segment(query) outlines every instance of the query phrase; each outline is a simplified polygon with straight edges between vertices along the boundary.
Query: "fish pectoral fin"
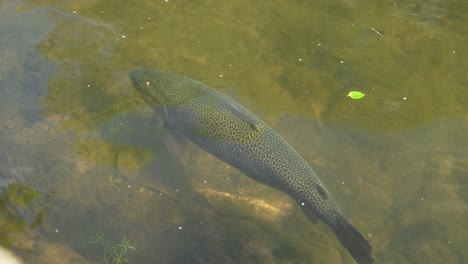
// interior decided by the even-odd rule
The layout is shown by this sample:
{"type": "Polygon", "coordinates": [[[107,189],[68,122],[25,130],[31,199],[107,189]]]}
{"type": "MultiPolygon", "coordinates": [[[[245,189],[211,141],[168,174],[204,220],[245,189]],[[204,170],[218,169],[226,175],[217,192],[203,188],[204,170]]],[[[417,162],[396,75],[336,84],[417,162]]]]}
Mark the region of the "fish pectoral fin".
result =
{"type": "Polygon", "coordinates": [[[176,157],[181,157],[185,150],[185,144],[184,144],[186,140],[178,135],[170,132],[171,131],[167,131],[164,133],[162,133],[162,140],[166,148],[169,152],[171,154],[176,157]]]}

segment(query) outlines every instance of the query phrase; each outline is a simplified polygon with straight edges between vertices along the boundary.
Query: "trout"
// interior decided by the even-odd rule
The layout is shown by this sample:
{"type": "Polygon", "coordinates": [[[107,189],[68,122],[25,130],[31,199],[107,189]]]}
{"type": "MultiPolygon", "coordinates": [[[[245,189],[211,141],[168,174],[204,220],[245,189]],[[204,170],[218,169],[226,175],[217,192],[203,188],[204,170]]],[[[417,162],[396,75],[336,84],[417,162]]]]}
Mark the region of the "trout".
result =
{"type": "Polygon", "coordinates": [[[233,99],[198,81],[185,76],[161,71],[156,69],[136,69],[130,73],[130,78],[134,87],[141,94],[147,105],[163,119],[166,128],[177,135],[182,135],[215,157],[242,171],[243,173],[256,181],[284,192],[295,200],[308,218],[316,217],[330,227],[339,241],[359,264],[366,264],[373,263],[371,252],[371,246],[361,233],[347,221],[333,197],[310,166],[295,150],[291,145],[262,120],[233,99]]]}

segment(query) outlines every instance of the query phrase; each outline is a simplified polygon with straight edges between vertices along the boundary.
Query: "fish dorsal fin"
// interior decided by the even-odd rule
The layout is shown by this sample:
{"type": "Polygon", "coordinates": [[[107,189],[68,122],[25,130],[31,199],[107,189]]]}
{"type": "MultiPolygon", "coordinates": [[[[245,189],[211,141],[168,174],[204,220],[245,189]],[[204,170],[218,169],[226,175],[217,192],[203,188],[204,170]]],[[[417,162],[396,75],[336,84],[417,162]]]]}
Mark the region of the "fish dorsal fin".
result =
{"type": "Polygon", "coordinates": [[[257,131],[259,131],[259,125],[257,121],[255,119],[243,112],[242,112],[233,105],[229,103],[229,107],[232,114],[248,125],[253,129],[257,131]]]}
{"type": "MultiPolygon", "coordinates": [[[[256,131],[260,131],[259,122],[252,117],[245,113],[240,110],[238,104],[234,99],[227,95],[222,93],[218,93],[218,98],[219,98],[227,103],[227,106],[232,114],[238,118],[243,122],[256,131]]],[[[227,93],[234,97],[234,95],[230,94],[233,92],[228,90],[227,93]]]]}

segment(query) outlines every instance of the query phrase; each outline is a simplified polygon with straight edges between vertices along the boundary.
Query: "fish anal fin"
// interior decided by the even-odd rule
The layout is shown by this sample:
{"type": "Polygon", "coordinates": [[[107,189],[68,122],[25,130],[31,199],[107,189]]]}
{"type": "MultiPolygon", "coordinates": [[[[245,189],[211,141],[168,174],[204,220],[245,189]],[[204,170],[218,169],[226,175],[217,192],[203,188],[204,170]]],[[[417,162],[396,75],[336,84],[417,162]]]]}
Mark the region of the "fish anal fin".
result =
{"type": "Polygon", "coordinates": [[[309,210],[303,210],[304,214],[305,214],[309,221],[310,222],[315,225],[316,224],[318,223],[318,217],[309,210]]]}

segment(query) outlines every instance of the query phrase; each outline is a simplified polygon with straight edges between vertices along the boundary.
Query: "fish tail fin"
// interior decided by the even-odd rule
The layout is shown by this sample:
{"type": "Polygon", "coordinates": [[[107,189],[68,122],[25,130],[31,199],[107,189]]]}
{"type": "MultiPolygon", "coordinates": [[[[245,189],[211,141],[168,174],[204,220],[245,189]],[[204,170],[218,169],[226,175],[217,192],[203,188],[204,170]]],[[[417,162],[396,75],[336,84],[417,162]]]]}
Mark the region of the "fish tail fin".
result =
{"type": "Polygon", "coordinates": [[[362,264],[372,264],[374,260],[373,259],[371,253],[372,249],[369,243],[359,231],[355,228],[343,217],[339,217],[338,221],[336,225],[332,226],[332,229],[335,235],[340,242],[348,251],[356,261],[357,263],[362,264]]]}

